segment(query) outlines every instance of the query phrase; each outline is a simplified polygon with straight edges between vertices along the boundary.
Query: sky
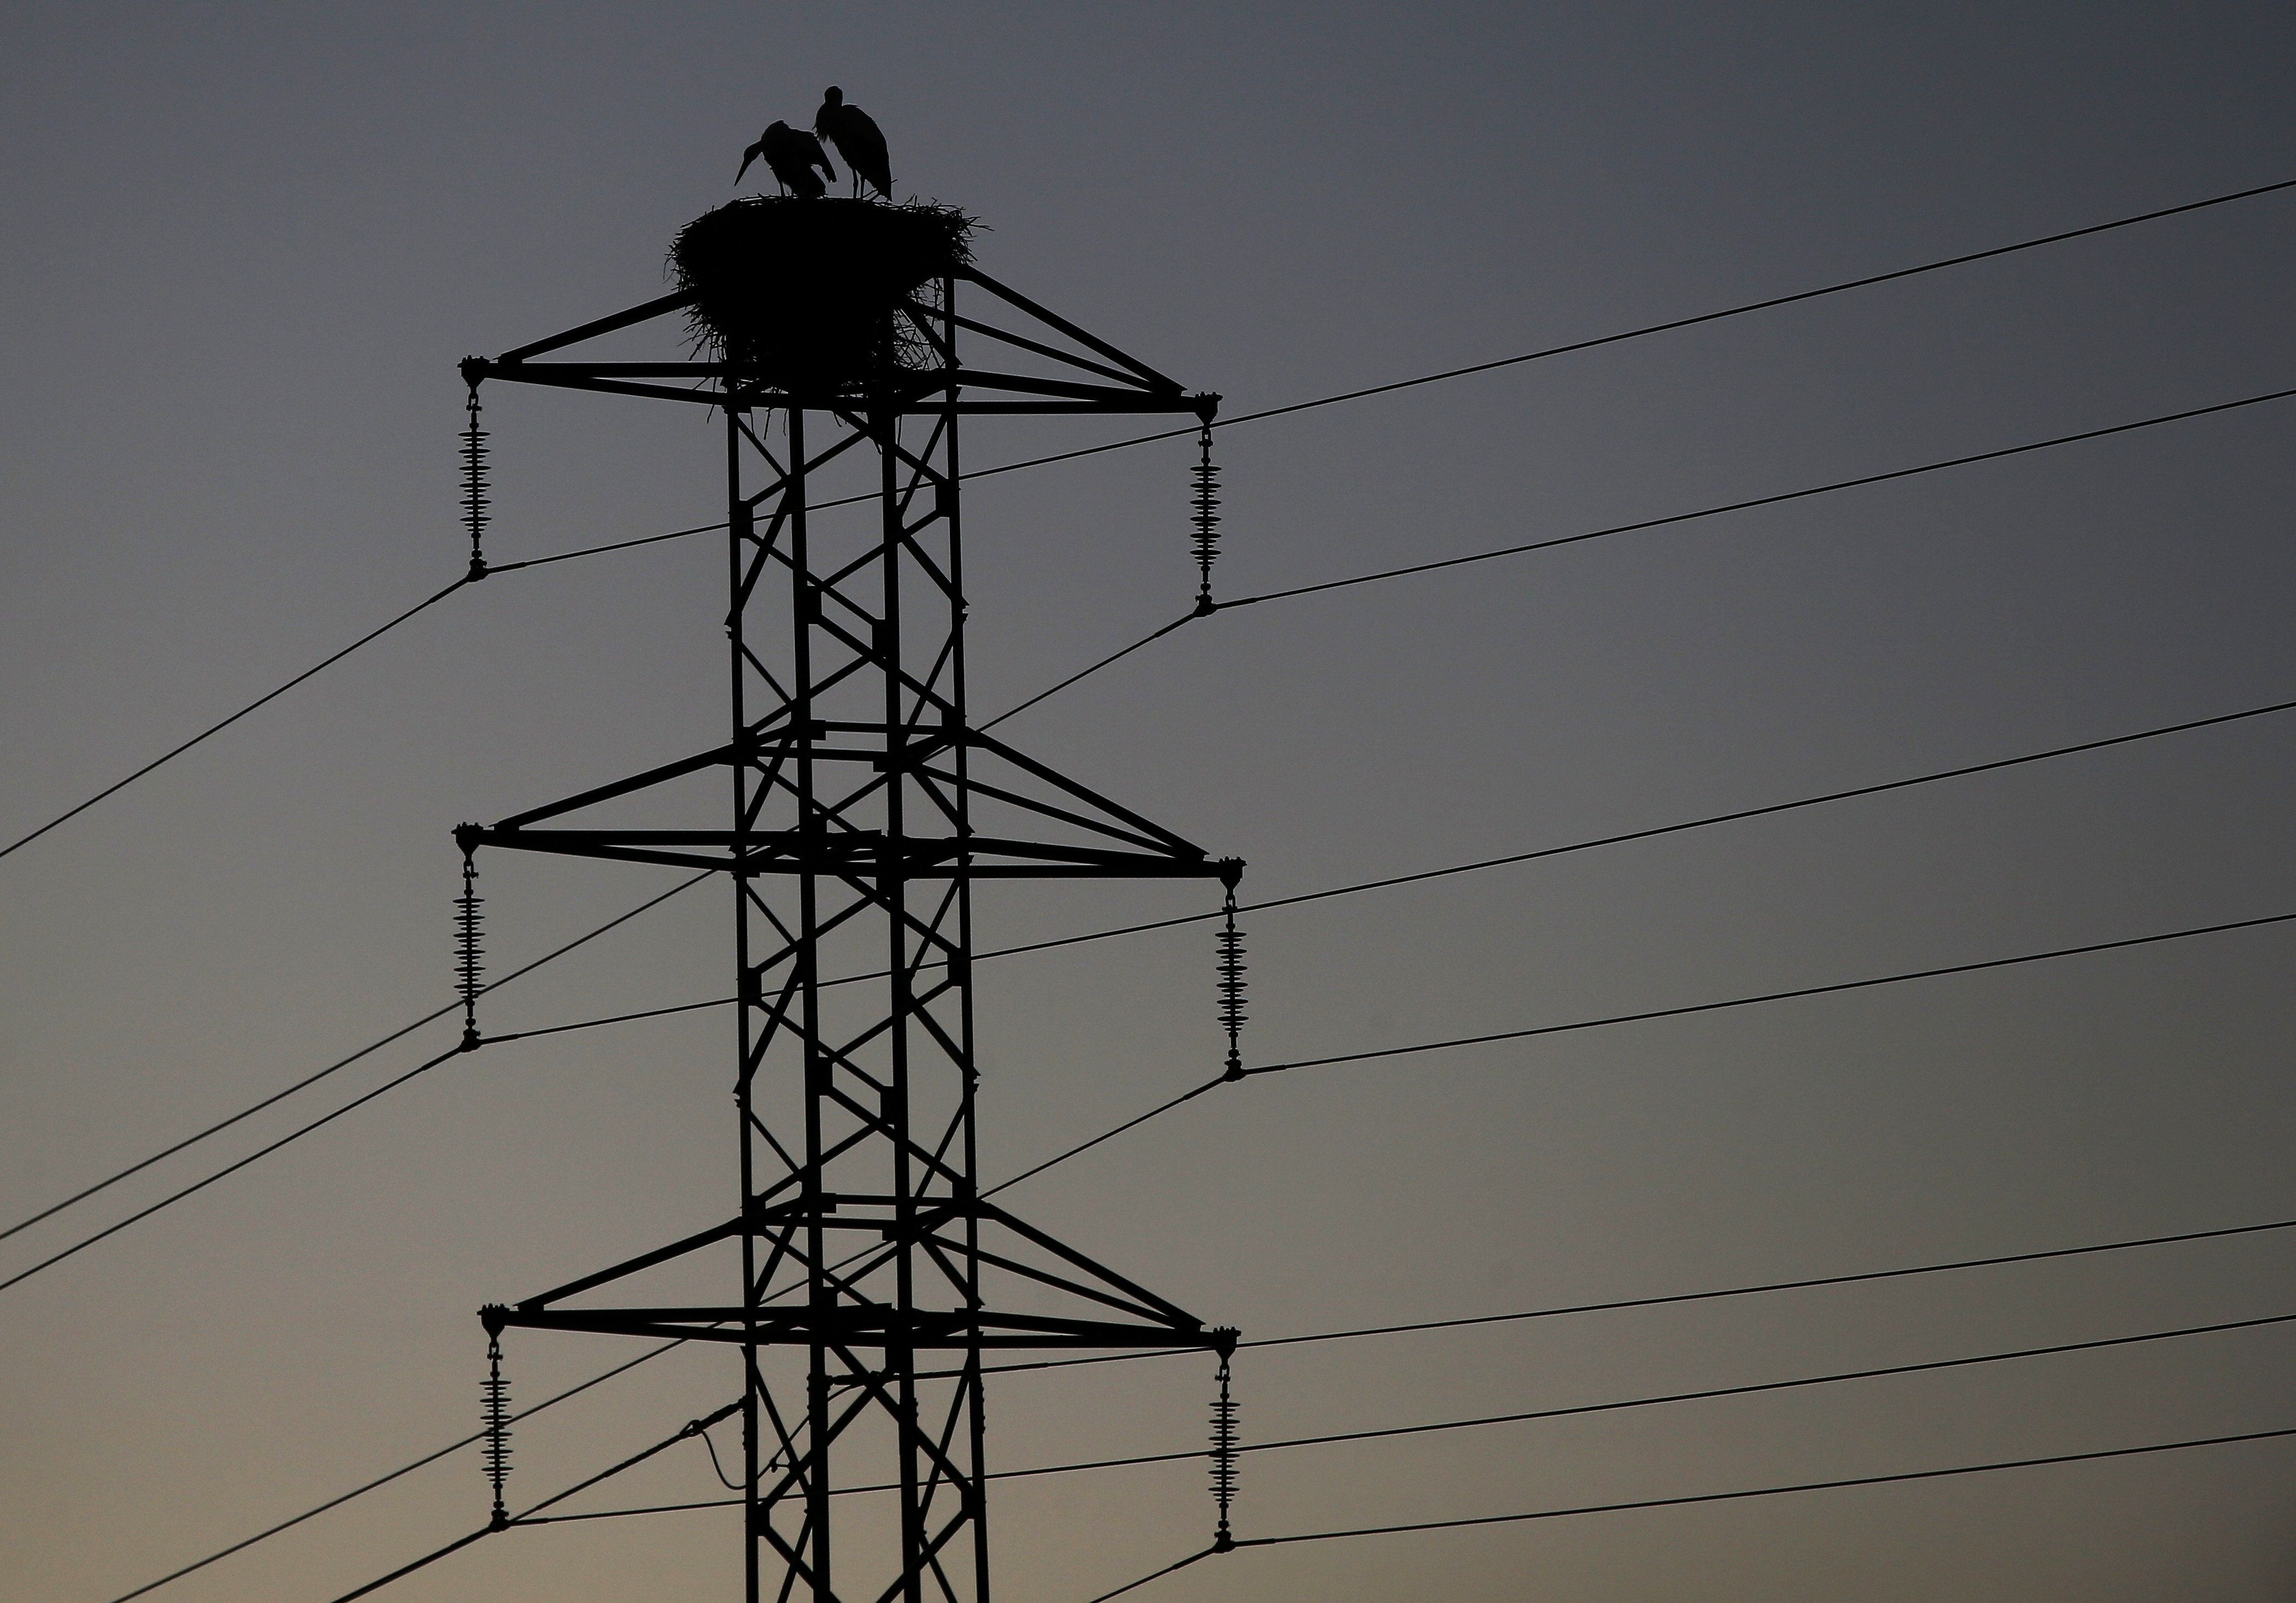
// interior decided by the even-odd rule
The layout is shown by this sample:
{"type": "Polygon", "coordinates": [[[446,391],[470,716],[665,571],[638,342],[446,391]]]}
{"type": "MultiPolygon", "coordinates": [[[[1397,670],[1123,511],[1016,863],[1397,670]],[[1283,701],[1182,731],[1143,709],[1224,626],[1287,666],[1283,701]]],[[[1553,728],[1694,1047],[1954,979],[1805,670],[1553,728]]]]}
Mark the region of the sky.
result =
{"type": "MultiPolygon", "coordinates": [[[[671,234],[728,193],[742,147],[838,83],[886,129],[898,190],[979,215],[982,267],[1241,413],[1468,364],[2296,177],[2296,14],[2267,6],[13,5],[0,19],[0,281],[14,316],[0,360],[0,839],[16,838],[456,577],[457,364],[659,295],[671,234]]],[[[1015,744],[1226,855],[1260,899],[1570,842],[2259,707],[2296,695],[2290,412],[2279,402],[1914,478],[1230,612],[1188,626],[999,728],[1015,744]]],[[[1793,1002],[1261,1077],[1206,1096],[1011,1193],[1032,1220],[1247,1338],[1489,1314],[2293,1219],[2291,936],[2283,925],[1793,1002]]],[[[451,831],[701,748],[723,728],[722,549],[706,537],[492,577],[0,862],[0,1224],[12,1223],[450,1001],[451,831]]],[[[728,1020],[710,1010],[464,1057],[0,1295],[0,1573],[8,1596],[101,1603],[476,1429],[485,1340],[472,1313],[712,1222],[734,1191],[728,1020]]],[[[2296,384],[2294,191],[1775,310],[1221,431],[1225,595],[1242,595],[1625,523],[2260,395],[2296,384]]],[[[2287,824],[2296,736],[2284,715],[1654,840],[1250,915],[1249,1059],[1270,1063],[1639,1011],[2296,912],[2287,824]]],[[[1240,1551],[1136,1593],[1177,1603],[1375,1598],[2268,1599],[2296,1588],[2296,1444],[2269,1442],[1904,1484],[1240,1551]]],[[[2284,1325],[1937,1373],[1246,1457],[1236,1532],[1269,1536],[1743,1490],[2296,1427],[2296,1338],[2284,1325]]],[[[2296,1242],[2272,1233],[1706,1304],[1245,1352],[1235,1369],[1247,1443],[1564,1406],[2296,1313],[2296,1242]]],[[[977,481],[965,490],[973,704],[1016,703],[1187,608],[1185,440],[977,481]]],[[[980,965],[983,1174],[1013,1174],[1217,1073],[1210,929],[1200,924],[980,965]]],[[[718,436],[697,411],[499,386],[488,392],[499,561],[668,530],[721,516],[718,436]]],[[[1001,1481],[989,1513],[1000,1598],[1077,1603],[1203,1547],[1213,1518],[1200,1462],[1001,1481]]],[[[737,1596],[741,1537],[719,1511],[515,1531],[399,1583],[393,1599],[737,1596]]],[[[151,1595],[177,1603],[322,1603],[483,1523],[488,1489],[466,1451],[151,1595]]],[[[1191,1358],[1000,1378],[988,1397],[992,1464],[1011,1468],[1201,1446],[1211,1366],[1191,1358]]],[[[488,1001],[490,1031],[722,995],[732,961],[721,887],[691,892],[488,1001]]],[[[668,1434],[737,1387],[724,1354],[677,1353],[521,1427],[512,1497],[543,1495],[668,1434]]],[[[446,1050],[447,1020],[0,1246],[3,1279],[446,1050]]],[[[535,958],[675,883],[667,871],[505,855],[485,865],[494,961],[535,958]]],[[[981,941],[1004,945],[1203,910],[1201,889],[1115,884],[984,892],[981,941]]],[[[513,1333],[508,1370],[529,1403],[636,1354],[614,1337],[513,1333]]],[[[964,460],[986,466],[1132,432],[1121,422],[969,421],[964,460]]],[[[597,1509],[722,1494],[693,1444],[591,1495],[597,1509]]]]}

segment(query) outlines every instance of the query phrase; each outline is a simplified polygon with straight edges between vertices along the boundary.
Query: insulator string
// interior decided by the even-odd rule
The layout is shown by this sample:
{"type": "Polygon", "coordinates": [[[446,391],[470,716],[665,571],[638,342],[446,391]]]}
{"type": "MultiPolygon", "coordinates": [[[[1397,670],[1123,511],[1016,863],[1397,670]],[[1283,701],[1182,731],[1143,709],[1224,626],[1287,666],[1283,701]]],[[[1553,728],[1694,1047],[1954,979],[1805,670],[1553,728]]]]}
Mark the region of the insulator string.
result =
{"type": "Polygon", "coordinates": [[[1211,428],[1208,422],[1201,430],[1199,462],[1192,470],[1194,486],[1193,494],[1193,552],[1200,569],[1200,590],[1197,603],[1200,611],[1214,610],[1210,583],[1210,570],[1218,557],[1218,527],[1220,521],[1218,469],[1211,460],[1211,428]]]}
{"type": "Polygon", "coordinates": [[[463,894],[455,900],[456,968],[457,983],[464,1013],[463,1051],[476,1050],[481,1041],[476,1022],[476,1002],[481,989],[483,948],[480,944],[483,899],[475,893],[476,871],[472,855],[466,849],[463,867],[463,894]]]}
{"type": "Polygon", "coordinates": [[[488,570],[482,553],[483,533],[490,519],[488,434],[480,428],[480,405],[475,386],[472,387],[468,403],[468,425],[463,438],[462,453],[464,474],[463,516],[471,541],[469,577],[474,580],[485,577],[488,570]]]}
{"type": "Polygon", "coordinates": [[[482,1384],[484,1442],[482,1448],[484,1468],[492,1488],[491,1525],[497,1530],[508,1527],[504,1493],[511,1459],[509,1428],[512,1417],[508,1382],[503,1378],[498,1332],[489,1331],[488,1377],[482,1384]]]}
{"type": "Polygon", "coordinates": [[[1227,1035],[1226,1078],[1239,1079],[1245,1075],[1240,1051],[1240,1030],[1246,1020],[1243,937],[1236,923],[1237,904],[1233,888],[1226,893],[1224,909],[1224,927],[1218,935],[1217,986],[1219,1020],[1227,1035]]]}
{"type": "Polygon", "coordinates": [[[1218,1512],[1213,1545],[1216,1550],[1226,1551],[1233,1546],[1229,1516],[1237,1489],[1240,1438],[1237,1407],[1231,1394],[1231,1354],[1223,1351],[1217,1374],[1218,1394],[1211,1408],[1210,1484],[1218,1512]]]}

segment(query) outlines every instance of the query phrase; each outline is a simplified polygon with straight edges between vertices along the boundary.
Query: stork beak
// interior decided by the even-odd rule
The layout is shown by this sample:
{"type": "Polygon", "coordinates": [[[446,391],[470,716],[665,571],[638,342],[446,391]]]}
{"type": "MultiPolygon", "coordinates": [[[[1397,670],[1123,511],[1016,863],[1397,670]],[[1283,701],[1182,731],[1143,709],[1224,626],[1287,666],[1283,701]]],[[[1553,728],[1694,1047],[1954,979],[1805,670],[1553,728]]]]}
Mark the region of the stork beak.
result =
{"type": "Polygon", "coordinates": [[[734,182],[737,188],[750,164],[751,165],[759,154],[759,146],[753,145],[745,150],[744,158],[734,182]]]}

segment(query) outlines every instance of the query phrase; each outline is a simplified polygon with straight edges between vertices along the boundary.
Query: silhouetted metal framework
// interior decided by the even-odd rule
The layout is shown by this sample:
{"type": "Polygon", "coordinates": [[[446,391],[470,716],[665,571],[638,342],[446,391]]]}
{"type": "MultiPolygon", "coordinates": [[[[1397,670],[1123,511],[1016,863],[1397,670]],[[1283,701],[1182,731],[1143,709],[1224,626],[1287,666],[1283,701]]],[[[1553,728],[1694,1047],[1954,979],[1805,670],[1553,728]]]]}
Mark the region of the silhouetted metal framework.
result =
{"type": "Polygon", "coordinates": [[[484,1315],[490,1325],[725,1342],[742,1353],[747,1598],[988,1600],[980,1366],[988,1349],[1231,1348],[1235,1332],[1218,1329],[982,1198],[976,1178],[976,1055],[972,966],[973,887],[979,880],[1095,877],[1214,879],[1233,887],[1242,869],[968,724],[958,420],[979,413],[1191,413],[1209,421],[1217,405],[986,275],[968,271],[925,285],[896,313],[929,367],[889,369],[837,393],[791,393],[726,363],[538,360],[570,347],[685,311],[671,295],[463,368],[471,385],[493,379],[722,408],[726,454],[732,712],[729,740],[706,751],[456,835],[461,844],[725,871],[737,891],[739,1209],[720,1223],[484,1315]],[[707,1251],[739,1252],[739,1296],[600,1307],[593,1296],[644,1272],[697,1286],[707,1251]],[[873,498],[838,519],[807,512],[833,473],[869,472],[873,498]],[[832,1490],[856,1484],[895,1485],[898,1512],[852,1502],[832,1521],[832,1490]],[[996,345],[999,369],[964,364],[961,346],[996,345]],[[960,283],[988,303],[978,318],[957,311],[960,283]]]}

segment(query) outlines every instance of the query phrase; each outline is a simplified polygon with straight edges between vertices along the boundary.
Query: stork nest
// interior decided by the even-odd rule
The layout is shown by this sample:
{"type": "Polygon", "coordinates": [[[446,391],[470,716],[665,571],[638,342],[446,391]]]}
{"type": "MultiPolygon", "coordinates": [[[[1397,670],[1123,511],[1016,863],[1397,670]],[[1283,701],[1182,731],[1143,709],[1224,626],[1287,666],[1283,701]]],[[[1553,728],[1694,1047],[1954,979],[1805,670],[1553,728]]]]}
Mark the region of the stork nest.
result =
{"type": "Polygon", "coordinates": [[[866,391],[898,376],[942,365],[915,307],[939,299],[925,287],[969,264],[976,219],[955,208],[915,200],[897,207],[869,200],[747,197],[711,210],[683,227],[671,246],[668,271],[678,289],[693,297],[686,321],[695,348],[772,388],[816,396],[866,391]]]}

